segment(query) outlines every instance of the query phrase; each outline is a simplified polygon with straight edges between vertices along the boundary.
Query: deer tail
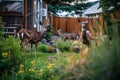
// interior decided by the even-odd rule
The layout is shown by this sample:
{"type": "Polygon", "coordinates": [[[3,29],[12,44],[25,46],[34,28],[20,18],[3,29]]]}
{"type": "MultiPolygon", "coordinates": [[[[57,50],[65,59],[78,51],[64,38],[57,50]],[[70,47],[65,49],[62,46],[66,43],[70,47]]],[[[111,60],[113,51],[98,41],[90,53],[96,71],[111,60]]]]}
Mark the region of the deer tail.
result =
{"type": "Polygon", "coordinates": [[[23,39],[24,35],[23,31],[21,34],[21,38],[23,39]]]}

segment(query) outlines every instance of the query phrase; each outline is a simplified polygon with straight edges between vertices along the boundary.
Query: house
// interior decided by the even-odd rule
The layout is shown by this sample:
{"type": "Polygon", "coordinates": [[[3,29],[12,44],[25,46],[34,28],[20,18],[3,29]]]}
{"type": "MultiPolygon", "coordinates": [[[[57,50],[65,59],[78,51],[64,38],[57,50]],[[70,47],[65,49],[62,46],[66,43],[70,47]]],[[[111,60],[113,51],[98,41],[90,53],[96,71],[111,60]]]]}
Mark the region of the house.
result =
{"type": "Polygon", "coordinates": [[[9,34],[10,32],[11,31],[12,31],[13,32],[11,33],[12,35],[14,30],[13,31],[11,30],[12,28],[13,27],[15,29],[14,27],[18,27],[18,26],[22,27],[26,29],[30,29],[34,27],[35,26],[39,32],[40,30],[41,32],[42,25],[41,27],[40,22],[44,23],[44,27],[46,25],[45,22],[48,18],[47,5],[47,3],[43,0],[0,0],[0,16],[2,16],[2,19],[4,23],[4,27],[7,29],[6,32],[7,30],[6,34],[9,34]],[[9,26],[10,28],[8,31],[9,26]]]}
{"type": "Polygon", "coordinates": [[[91,17],[94,18],[92,17],[97,18],[99,16],[102,11],[102,8],[99,8],[99,4],[101,3],[98,2],[94,4],[94,5],[87,9],[83,12],[82,17],[91,17]]]}

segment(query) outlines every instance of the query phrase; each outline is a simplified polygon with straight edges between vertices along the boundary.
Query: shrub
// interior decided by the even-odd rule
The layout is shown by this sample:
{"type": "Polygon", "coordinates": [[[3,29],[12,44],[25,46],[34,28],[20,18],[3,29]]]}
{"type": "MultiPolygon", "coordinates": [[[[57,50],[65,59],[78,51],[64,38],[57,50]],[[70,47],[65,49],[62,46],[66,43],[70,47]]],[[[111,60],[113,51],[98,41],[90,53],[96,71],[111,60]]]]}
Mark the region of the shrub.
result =
{"type": "Polygon", "coordinates": [[[57,40],[56,44],[56,48],[60,49],[62,52],[64,47],[64,42],[61,38],[57,40]]]}
{"type": "Polygon", "coordinates": [[[109,46],[108,42],[109,44],[108,40],[107,39],[109,38],[106,38],[102,45],[98,47],[91,49],[91,51],[88,56],[89,63],[84,66],[81,71],[82,71],[82,72],[84,76],[85,77],[90,80],[115,80],[119,79],[120,73],[120,68],[119,70],[120,64],[120,48],[119,46],[120,42],[119,33],[118,26],[119,28],[118,24],[116,24],[112,26],[113,30],[113,33],[111,37],[112,37],[112,41],[110,43],[111,43],[109,46]]]}
{"type": "Polygon", "coordinates": [[[12,69],[16,67],[19,63],[21,61],[20,58],[20,49],[18,41],[18,39],[16,39],[12,36],[7,37],[9,38],[2,38],[1,42],[0,43],[0,70],[1,68],[0,74],[4,73],[5,72],[10,72],[11,70],[12,69]]]}
{"type": "Polygon", "coordinates": [[[71,40],[69,40],[63,41],[62,39],[58,39],[58,41],[56,43],[56,48],[60,49],[63,53],[63,51],[68,51],[66,52],[71,51],[72,45],[72,44],[71,40]]]}
{"type": "Polygon", "coordinates": [[[44,44],[40,44],[38,47],[38,51],[45,53],[49,52],[48,51],[48,46],[44,44]]]}
{"type": "Polygon", "coordinates": [[[64,43],[64,47],[63,50],[68,52],[69,51],[71,50],[72,44],[71,46],[71,42],[72,41],[68,40],[64,43]]]}

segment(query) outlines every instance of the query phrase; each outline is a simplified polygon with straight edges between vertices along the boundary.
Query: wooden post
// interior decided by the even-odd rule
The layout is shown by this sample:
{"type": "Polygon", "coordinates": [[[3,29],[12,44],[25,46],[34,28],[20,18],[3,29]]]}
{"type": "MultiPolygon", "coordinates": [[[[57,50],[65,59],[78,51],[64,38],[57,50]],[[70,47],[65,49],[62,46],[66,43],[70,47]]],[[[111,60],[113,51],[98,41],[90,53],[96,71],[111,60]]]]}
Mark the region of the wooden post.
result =
{"type": "Polygon", "coordinates": [[[24,28],[27,29],[27,0],[24,0],[24,28]]]}
{"type": "MultiPolygon", "coordinates": [[[[33,18],[34,14],[34,13],[31,15],[31,25],[32,27],[31,28],[35,27],[34,26],[33,22],[34,20],[33,21],[34,16],[33,18]]],[[[32,7],[31,5],[31,12],[34,12],[34,4],[34,0],[32,0],[31,3],[32,7]]]]}

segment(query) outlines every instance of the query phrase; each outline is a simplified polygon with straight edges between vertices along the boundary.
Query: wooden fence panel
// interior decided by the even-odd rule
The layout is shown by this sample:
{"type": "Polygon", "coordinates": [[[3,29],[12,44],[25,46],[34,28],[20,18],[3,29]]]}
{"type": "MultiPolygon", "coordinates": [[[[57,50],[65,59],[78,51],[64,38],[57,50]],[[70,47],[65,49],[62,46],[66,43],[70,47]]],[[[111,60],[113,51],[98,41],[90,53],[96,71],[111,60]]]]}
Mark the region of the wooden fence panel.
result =
{"type": "Polygon", "coordinates": [[[103,24],[102,22],[101,24],[102,18],[98,19],[100,18],[73,18],[63,17],[59,17],[53,16],[53,31],[56,35],[57,34],[57,30],[60,29],[61,29],[63,33],[67,32],[68,33],[75,33],[80,34],[80,33],[82,30],[82,25],[78,20],[78,19],[82,22],[86,22],[84,21],[89,20],[89,23],[87,25],[87,30],[91,30],[89,31],[93,34],[91,35],[95,35],[95,33],[94,29],[100,29],[98,30],[102,31],[102,28],[101,28],[103,24]]]}

